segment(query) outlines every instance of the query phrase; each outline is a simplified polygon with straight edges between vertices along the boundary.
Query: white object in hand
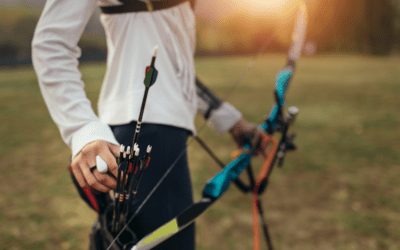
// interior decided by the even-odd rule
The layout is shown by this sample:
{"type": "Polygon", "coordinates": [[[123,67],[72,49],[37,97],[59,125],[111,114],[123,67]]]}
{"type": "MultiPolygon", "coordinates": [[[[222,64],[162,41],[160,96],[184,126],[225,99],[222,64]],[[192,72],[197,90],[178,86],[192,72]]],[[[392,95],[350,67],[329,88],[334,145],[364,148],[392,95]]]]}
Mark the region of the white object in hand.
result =
{"type": "Polygon", "coordinates": [[[97,157],[96,155],[96,166],[97,170],[101,173],[106,173],[108,171],[108,167],[105,161],[98,155],[97,157]]]}

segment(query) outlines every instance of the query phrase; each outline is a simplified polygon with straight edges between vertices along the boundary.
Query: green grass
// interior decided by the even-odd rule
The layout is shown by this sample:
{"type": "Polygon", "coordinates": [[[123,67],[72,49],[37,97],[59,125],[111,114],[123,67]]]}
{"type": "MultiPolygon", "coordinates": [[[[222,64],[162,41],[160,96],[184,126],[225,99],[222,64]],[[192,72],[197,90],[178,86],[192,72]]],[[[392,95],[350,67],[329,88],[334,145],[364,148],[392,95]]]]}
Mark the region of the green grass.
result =
{"type": "MultiPolygon", "coordinates": [[[[384,58],[338,55],[328,55],[311,58],[301,58],[287,96],[287,105],[297,105],[300,110],[293,131],[297,133],[296,142],[299,150],[287,155],[284,167],[273,172],[269,188],[262,198],[274,245],[278,249],[400,249],[400,129],[400,97],[400,58],[384,58]]],[[[61,140],[58,130],[49,115],[39,90],[35,74],[30,67],[0,69],[0,171],[0,249],[87,249],[90,227],[97,216],[79,198],[72,184],[68,170],[70,151],[61,140]]],[[[225,195],[197,220],[197,249],[239,250],[252,248],[251,198],[232,187],[225,195]]],[[[227,100],[241,110],[247,120],[257,123],[261,122],[264,114],[268,114],[273,101],[272,89],[275,75],[285,62],[285,55],[262,56],[227,100]]],[[[248,62],[249,58],[230,57],[226,58],[196,58],[196,72],[219,96],[224,96],[248,62]]],[[[195,198],[199,199],[205,182],[220,169],[197,144],[189,146],[189,155],[195,198]]],[[[103,63],[81,65],[88,96],[95,108],[105,68],[103,63]]],[[[200,135],[223,160],[228,162],[230,153],[235,147],[229,135],[216,136],[208,126],[200,135]]],[[[199,116],[196,121],[198,127],[203,121],[199,116]]]]}

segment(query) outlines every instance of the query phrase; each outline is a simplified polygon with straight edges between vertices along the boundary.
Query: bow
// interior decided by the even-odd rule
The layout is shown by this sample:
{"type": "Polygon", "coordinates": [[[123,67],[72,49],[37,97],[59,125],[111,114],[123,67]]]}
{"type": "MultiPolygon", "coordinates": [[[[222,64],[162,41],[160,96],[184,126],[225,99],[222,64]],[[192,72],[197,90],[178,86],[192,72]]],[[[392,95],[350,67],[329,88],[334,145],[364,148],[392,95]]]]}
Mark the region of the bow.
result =
{"type": "MultiPolygon", "coordinates": [[[[253,219],[254,249],[259,249],[258,224],[258,213],[262,216],[264,232],[267,240],[268,248],[272,248],[258,195],[264,191],[267,185],[269,176],[275,161],[281,166],[286,152],[295,148],[293,144],[294,135],[287,135],[288,129],[298,111],[295,107],[289,108],[288,115],[283,116],[283,108],[285,105],[285,94],[294,73],[296,63],[300,56],[304,44],[307,24],[307,9],[304,3],[300,1],[294,32],[293,32],[291,45],[288,53],[287,64],[276,76],[275,89],[275,96],[276,102],[273,106],[269,115],[265,121],[259,127],[265,130],[268,135],[264,137],[258,142],[249,142],[245,144],[243,152],[226,166],[223,164],[223,169],[208,181],[204,188],[202,198],[170,221],[146,236],[134,245],[132,250],[150,249],[172,236],[189,225],[201,214],[220,198],[227,189],[232,181],[244,192],[252,191],[253,197],[253,219]],[[251,159],[258,152],[260,148],[266,148],[266,144],[272,144],[271,150],[262,152],[265,159],[260,172],[255,181],[251,169],[251,159]],[[244,168],[248,170],[250,185],[246,185],[238,179],[244,168]],[[281,132],[282,136],[279,142],[272,135],[276,132],[281,132]]],[[[185,152],[184,150],[169,168],[137,210],[115,238],[108,249],[110,249],[113,244],[140,210],[144,204],[168,174],[185,152]]],[[[253,58],[229,92],[236,87],[245,74],[253,64],[254,58],[253,58]]],[[[265,43],[263,47],[257,54],[256,57],[263,52],[266,45],[265,43]]],[[[200,132],[204,126],[203,124],[198,131],[200,132]]],[[[204,145],[202,141],[196,138],[200,143],[204,145]]]]}

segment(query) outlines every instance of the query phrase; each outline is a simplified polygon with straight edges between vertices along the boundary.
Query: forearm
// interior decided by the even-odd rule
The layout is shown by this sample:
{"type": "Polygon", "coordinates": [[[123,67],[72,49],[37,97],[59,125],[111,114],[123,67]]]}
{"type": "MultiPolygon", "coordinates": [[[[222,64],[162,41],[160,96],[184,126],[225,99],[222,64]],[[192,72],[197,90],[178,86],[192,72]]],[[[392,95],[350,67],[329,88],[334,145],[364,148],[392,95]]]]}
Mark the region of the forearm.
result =
{"type": "Polygon", "coordinates": [[[198,113],[204,116],[206,120],[208,120],[209,124],[217,133],[221,134],[226,132],[234,127],[242,118],[242,114],[234,107],[230,104],[224,101],[217,96],[208,88],[196,77],[196,85],[198,104],[198,113]]]}

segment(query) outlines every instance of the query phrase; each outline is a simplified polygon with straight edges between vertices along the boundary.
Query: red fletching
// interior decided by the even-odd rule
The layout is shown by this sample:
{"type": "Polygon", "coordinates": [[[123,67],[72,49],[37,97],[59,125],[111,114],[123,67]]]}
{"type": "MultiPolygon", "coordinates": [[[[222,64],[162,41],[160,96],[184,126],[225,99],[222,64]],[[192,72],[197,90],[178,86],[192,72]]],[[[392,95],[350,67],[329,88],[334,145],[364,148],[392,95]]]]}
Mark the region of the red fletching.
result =
{"type": "Polygon", "coordinates": [[[93,193],[92,194],[92,190],[87,188],[82,188],[84,192],[91,204],[94,209],[98,212],[99,212],[99,207],[96,199],[93,193]]]}
{"type": "Polygon", "coordinates": [[[148,157],[145,167],[146,169],[149,164],[150,158],[150,157],[148,157]]]}
{"type": "Polygon", "coordinates": [[[126,173],[130,173],[132,169],[132,164],[133,163],[129,162],[128,172],[126,173]]]}

